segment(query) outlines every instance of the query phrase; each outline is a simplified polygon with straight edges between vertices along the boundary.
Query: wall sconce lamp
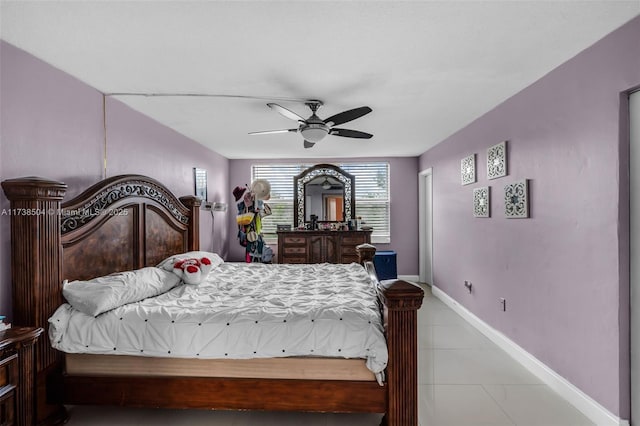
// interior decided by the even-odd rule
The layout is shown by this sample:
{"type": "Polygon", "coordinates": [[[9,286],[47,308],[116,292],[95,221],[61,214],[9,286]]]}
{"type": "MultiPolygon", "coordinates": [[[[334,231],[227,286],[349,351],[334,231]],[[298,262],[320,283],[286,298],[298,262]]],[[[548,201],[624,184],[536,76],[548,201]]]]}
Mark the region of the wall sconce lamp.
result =
{"type": "Polygon", "coordinates": [[[202,206],[203,210],[206,210],[214,212],[219,212],[217,211],[225,212],[227,209],[227,203],[219,202],[204,202],[202,206]]]}

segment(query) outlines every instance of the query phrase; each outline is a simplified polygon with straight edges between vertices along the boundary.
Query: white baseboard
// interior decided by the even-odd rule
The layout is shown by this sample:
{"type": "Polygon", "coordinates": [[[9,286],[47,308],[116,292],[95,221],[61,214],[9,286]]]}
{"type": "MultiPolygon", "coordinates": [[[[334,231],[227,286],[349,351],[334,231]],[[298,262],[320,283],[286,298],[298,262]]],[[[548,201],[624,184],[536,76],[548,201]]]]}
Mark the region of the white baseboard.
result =
{"type": "Polygon", "coordinates": [[[579,410],[592,421],[599,426],[630,426],[629,421],[619,418],[586,394],[507,337],[487,324],[441,290],[435,286],[432,286],[432,294],[461,316],[527,369],[579,410]]]}
{"type": "Polygon", "coordinates": [[[417,282],[419,281],[419,276],[417,275],[400,275],[399,274],[398,279],[406,281],[417,282]]]}

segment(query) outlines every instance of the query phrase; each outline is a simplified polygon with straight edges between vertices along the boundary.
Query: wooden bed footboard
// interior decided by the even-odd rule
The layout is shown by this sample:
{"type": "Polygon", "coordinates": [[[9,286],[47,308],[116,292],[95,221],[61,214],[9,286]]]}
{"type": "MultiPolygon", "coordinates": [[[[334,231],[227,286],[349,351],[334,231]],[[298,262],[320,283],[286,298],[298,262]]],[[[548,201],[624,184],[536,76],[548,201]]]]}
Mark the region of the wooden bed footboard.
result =
{"type": "Polygon", "coordinates": [[[418,381],[417,377],[418,363],[417,322],[417,311],[421,306],[424,293],[422,289],[416,285],[405,281],[398,280],[381,287],[380,292],[384,307],[384,317],[389,359],[387,367],[388,404],[386,416],[388,425],[418,425],[418,381]]]}
{"type": "MultiPolygon", "coordinates": [[[[98,183],[71,201],[61,204],[67,187],[64,183],[34,177],[11,179],[1,183],[13,211],[11,218],[11,266],[13,305],[13,322],[19,325],[48,328],[48,319],[63,301],[61,289],[63,279],[82,279],[114,272],[154,265],[169,255],[199,248],[199,199],[192,197],[177,198],[157,181],[140,175],[122,175],[98,183]]],[[[97,377],[64,375],[62,354],[52,348],[47,338],[41,338],[36,348],[37,366],[37,424],[56,424],[65,418],[64,404],[100,404],[154,407],[342,412],[365,412],[386,413],[382,423],[391,426],[417,426],[417,310],[421,305],[424,293],[419,286],[400,280],[378,284],[372,260],[376,247],[362,245],[359,250],[361,260],[376,286],[384,318],[389,358],[384,385],[365,381],[338,381],[180,377],[97,377]]]]}

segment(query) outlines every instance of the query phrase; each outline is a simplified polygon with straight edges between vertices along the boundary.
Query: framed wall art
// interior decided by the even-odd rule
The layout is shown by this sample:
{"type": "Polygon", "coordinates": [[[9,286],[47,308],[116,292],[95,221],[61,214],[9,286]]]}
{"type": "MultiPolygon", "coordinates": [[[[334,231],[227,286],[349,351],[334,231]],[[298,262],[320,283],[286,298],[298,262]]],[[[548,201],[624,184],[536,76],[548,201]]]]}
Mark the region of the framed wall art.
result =
{"type": "Polygon", "coordinates": [[[461,185],[467,185],[476,182],[476,169],[475,165],[476,161],[476,154],[473,154],[466,157],[461,160],[461,185]]]}
{"type": "Polygon", "coordinates": [[[487,149],[487,175],[488,179],[493,179],[505,176],[507,175],[507,141],[504,141],[487,149]]]}
{"type": "Polygon", "coordinates": [[[486,218],[490,217],[490,187],[481,187],[473,189],[474,212],[474,216],[480,218],[486,218]]]}
{"type": "Polygon", "coordinates": [[[529,199],[528,180],[524,179],[507,185],[505,185],[504,191],[505,213],[506,218],[529,218],[529,199]]]}
{"type": "Polygon", "coordinates": [[[194,194],[202,200],[207,202],[207,174],[206,170],[198,168],[193,168],[194,174],[194,194]]]}

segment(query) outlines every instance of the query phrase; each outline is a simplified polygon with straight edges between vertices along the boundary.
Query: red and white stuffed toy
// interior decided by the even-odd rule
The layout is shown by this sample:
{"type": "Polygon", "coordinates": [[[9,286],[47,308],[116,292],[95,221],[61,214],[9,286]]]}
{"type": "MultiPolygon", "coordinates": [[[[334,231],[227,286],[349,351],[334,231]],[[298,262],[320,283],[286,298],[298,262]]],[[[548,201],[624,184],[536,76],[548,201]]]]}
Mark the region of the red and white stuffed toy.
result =
{"type": "Polygon", "coordinates": [[[195,285],[201,283],[207,276],[212,268],[212,263],[210,259],[206,257],[199,258],[201,259],[193,258],[177,260],[176,261],[173,266],[173,272],[180,277],[185,284],[195,285]]]}

